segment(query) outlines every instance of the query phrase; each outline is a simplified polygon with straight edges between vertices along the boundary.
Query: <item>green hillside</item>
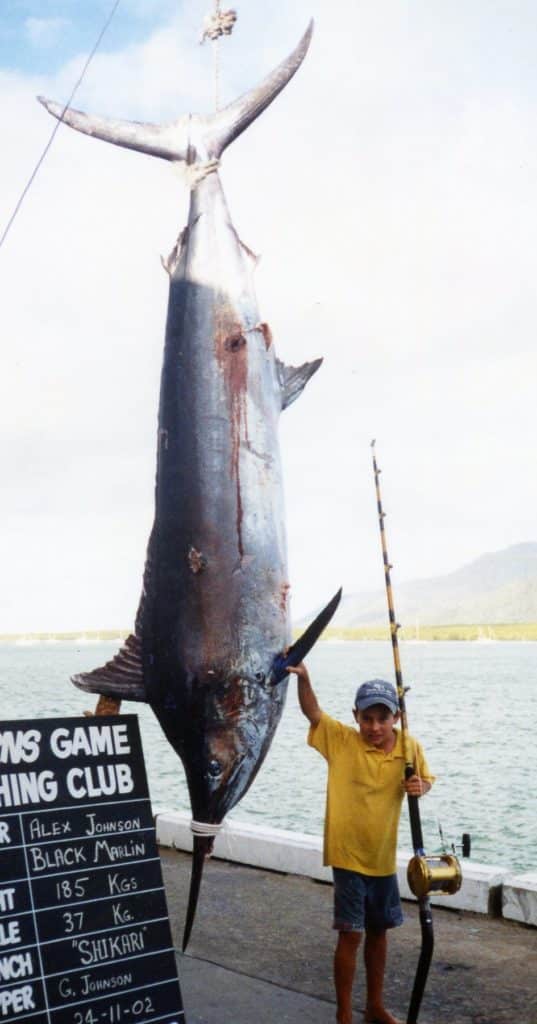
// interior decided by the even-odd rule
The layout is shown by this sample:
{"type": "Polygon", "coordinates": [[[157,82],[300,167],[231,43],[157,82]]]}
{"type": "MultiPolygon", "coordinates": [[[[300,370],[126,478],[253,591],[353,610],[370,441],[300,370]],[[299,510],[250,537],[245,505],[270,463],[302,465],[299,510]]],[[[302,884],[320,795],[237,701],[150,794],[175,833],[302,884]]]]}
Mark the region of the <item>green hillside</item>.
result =
{"type": "MultiPolygon", "coordinates": [[[[394,573],[392,578],[397,616],[404,628],[401,636],[407,639],[536,639],[534,625],[537,621],[537,542],[528,542],[515,545],[497,552],[485,554],[450,574],[399,583],[394,573]]],[[[345,594],[327,635],[349,636],[375,638],[386,633],[387,611],[385,590],[345,594]]],[[[311,621],[312,614],[303,621],[311,621]]]]}

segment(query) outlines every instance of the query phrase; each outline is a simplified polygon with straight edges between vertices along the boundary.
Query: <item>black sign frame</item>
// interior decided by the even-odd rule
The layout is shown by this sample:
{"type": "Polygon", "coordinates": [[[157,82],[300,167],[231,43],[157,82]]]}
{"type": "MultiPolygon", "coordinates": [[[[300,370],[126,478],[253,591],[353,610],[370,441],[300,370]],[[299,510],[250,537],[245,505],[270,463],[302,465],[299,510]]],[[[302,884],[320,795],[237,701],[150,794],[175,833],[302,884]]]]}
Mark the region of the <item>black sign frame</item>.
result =
{"type": "Polygon", "coordinates": [[[32,1024],[186,1024],[157,846],[137,716],[123,715],[0,721],[0,1023],[7,1024],[23,1021],[32,1024]]]}

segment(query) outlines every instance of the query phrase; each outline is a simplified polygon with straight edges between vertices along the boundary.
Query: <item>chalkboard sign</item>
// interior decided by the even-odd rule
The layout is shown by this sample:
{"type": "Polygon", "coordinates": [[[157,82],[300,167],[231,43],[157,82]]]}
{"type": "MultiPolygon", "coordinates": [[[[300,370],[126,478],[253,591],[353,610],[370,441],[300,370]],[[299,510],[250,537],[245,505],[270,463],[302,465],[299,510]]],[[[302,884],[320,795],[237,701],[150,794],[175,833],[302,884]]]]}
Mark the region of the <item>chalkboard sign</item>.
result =
{"type": "Polygon", "coordinates": [[[9,721],[0,722],[0,1022],[25,1021],[42,1024],[185,1024],[136,715],[123,716],[9,721]]]}

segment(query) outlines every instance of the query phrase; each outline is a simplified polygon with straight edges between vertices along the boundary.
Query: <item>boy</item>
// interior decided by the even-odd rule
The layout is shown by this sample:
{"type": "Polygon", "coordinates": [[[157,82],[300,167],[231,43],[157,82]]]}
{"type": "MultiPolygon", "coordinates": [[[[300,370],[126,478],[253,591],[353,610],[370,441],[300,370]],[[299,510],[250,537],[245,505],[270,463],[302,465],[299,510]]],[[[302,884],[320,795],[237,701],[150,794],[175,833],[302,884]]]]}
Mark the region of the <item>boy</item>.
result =
{"type": "Polygon", "coordinates": [[[433,781],[420,745],[409,736],[408,743],[416,773],[405,782],[401,731],[393,729],[399,717],[397,694],[393,685],[383,680],[371,680],[358,687],[353,714],[360,731],[336,721],[321,710],[304,664],[287,670],[297,675],[300,708],[310,723],[308,744],[320,752],[328,762],[328,777],[324,840],[324,863],[332,866],[334,878],[334,927],[339,933],[334,959],[334,973],[338,1024],[352,1024],[352,988],[361,933],[365,930],[364,956],[367,986],[365,1020],[371,1024],[400,1024],[383,1005],[383,988],[387,947],[387,929],[400,925],[402,921],[396,871],[397,831],[404,792],[420,797],[430,790],[433,781]]]}

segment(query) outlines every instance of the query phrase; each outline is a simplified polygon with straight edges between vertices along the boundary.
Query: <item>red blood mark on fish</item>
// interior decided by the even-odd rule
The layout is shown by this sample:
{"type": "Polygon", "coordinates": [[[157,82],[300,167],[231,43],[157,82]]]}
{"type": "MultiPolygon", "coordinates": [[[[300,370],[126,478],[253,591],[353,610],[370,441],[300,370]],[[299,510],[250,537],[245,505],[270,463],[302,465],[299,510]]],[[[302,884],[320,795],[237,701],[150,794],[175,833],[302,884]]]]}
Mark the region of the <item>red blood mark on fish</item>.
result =
{"type": "Polygon", "coordinates": [[[267,351],[271,346],[273,342],[273,337],[271,329],[267,322],[262,322],[256,325],[256,329],[262,332],[265,345],[267,351]]]}
{"type": "Polygon", "coordinates": [[[289,594],[291,587],[289,583],[282,583],[280,590],[280,607],[284,614],[287,610],[288,600],[289,594]]]}
{"type": "Polygon", "coordinates": [[[229,418],[231,429],[231,474],[236,486],[236,509],[238,549],[240,558],[244,555],[242,532],[243,514],[240,475],[240,454],[241,444],[248,443],[247,414],[247,387],[248,367],[247,342],[242,325],[238,321],[235,311],[230,307],[223,304],[215,310],[215,321],[216,325],[215,340],[216,355],[224,375],[229,405],[229,418]]]}
{"type": "Polygon", "coordinates": [[[224,712],[224,717],[226,721],[239,717],[244,708],[243,691],[243,685],[240,679],[236,677],[226,689],[221,705],[224,712]]]}

